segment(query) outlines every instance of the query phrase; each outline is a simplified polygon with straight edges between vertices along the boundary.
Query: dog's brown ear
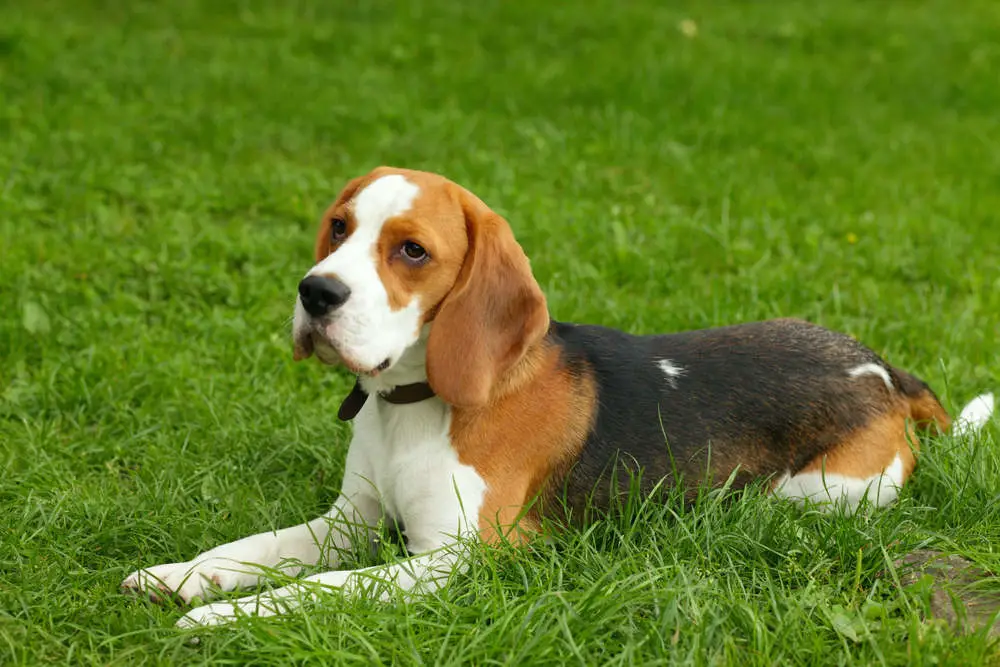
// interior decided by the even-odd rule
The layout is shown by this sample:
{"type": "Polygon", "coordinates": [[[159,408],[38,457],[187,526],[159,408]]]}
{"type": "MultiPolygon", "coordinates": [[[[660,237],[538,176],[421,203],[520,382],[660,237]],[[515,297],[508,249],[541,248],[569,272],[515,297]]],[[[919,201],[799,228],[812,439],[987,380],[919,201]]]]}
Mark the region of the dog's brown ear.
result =
{"type": "Polygon", "coordinates": [[[464,262],[454,286],[442,302],[432,322],[427,351],[427,371],[429,381],[436,394],[449,404],[464,407],[482,406],[489,402],[495,382],[522,359],[528,349],[542,339],[548,330],[549,318],[545,297],[531,273],[529,261],[505,220],[464,189],[461,194],[469,246],[464,262]]]}
{"type": "Polygon", "coordinates": [[[355,195],[367,176],[361,176],[350,180],[340,193],[333,204],[329,207],[321,220],[315,243],[315,263],[318,263],[330,254],[331,246],[331,223],[330,212],[336,209],[349,200],[355,195]]]}

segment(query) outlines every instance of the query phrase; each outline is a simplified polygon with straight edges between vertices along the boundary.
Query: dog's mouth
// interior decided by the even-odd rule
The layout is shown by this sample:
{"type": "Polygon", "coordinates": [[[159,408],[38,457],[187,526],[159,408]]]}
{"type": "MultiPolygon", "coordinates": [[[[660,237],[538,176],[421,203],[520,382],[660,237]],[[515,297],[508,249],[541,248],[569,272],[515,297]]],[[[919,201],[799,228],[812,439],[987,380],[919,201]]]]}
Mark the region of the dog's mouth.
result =
{"type": "Polygon", "coordinates": [[[376,375],[388,369],[391,364],[391,359],[387,358],[377,366],[368,374],[372,375],[376,375]]]}
{"type": "Polygon", "coordinates": [[[298,337],[294,344],[294,359],[299,360],[305,359],[314,354],[321,363],[328,365],[342,365],[356,375],[367,375],[373,377],[386,370],[391,366],[392,362],[391,358],[387,358],[374,367],[367,366],[360,364],[344,353],[331,341],[319,332],[314,330],[298,337]]]}

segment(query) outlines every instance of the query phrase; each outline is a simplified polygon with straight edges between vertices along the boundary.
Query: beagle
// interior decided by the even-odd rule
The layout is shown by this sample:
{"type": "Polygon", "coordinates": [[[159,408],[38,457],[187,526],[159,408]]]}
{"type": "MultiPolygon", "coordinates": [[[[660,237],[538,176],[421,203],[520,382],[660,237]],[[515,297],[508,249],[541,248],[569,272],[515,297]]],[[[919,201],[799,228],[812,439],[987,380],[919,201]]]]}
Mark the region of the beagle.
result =
{"type": "MultiPolygon", "coordinates": [[[[463,565],[463,538],[523,542],[539,531],[541,516],[569,523],[586,521],[637,479],[647,494],[656,486],[730,482],[737,487],[759,479],[777,496],[853,509],[866,500],[879,507],[891,502],[914,469],[919,432],[949,429],[949,416],[923,380],[890,365],[852,338],[802,321],[778,320],[659,336],[635,336],[601,327],[551,321],[545,299],[507,222],[469,191],[435,174],[383,167],[350,181],[323,216],[315,246],[315,264],[299,284],[293,322],[294,355],[346,366],[358,379],[338,414],[355,422],[340,495],[328,514],[302,525],[260,534],[214,548],[187,562],[159,565],[130,574],[123,588],[185,601],[258,585],[270,571],[294,575],[309,565],[330,569],[268,592],[193,608],[179,621],[182,626],[217,624],[244,614],[272,615],[293,607],[317,590],[308,584],[340,588],[347,594],[433,591],[463,565]],[[344,551],[374,538],[383,517],[399,522],[411,557],[397,563],[355,570],[336,570],[344,551]]],[[[985,393],[964,410],[955,429],[966,434],[984,425],[993,411],[993,397],[985,393]]]]}

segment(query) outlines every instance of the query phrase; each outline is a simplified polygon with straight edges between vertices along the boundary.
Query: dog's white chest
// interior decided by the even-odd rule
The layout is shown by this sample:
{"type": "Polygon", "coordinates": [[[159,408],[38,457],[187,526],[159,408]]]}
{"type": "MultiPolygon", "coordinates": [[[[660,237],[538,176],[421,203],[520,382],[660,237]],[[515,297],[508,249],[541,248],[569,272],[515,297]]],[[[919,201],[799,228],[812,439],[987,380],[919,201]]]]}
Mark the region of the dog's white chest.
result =
{"type": "Polygon", "coordinates": [[[450,442],[450,410],[446,404],[435,398],[408,405],[395,405],[370,397],[355,421],[355,432],[351,447],[363,461],[387,514],[404,522],[409,551],[418,552],[441,543],[442,535],[452,537],[476,530],[486,484],[474,468],[461,463],[450,442]]]}

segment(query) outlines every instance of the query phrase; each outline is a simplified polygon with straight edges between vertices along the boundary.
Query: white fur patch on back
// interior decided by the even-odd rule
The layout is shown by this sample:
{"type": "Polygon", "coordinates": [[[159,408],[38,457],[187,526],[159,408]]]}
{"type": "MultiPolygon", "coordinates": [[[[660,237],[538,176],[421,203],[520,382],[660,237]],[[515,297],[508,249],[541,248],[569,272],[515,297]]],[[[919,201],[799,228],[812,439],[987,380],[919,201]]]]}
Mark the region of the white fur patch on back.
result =
{"type": "Polygon", "coordinates": [[[661,359],[656,362],[657,365],[667,378],[671,387],[676,388],[677,386],[677,378],[678,378],[686,374],[686,370],[667,359],[661,359]]]}
{"type": "Polygon", "coordinates": [[[838,507],[849,513],[854,512],[863,499],[867,498],[874,506],[883,507],[893,502],[898,496],[899,488],[904,484],[902,459],[897,455],[889,466],[881,473],[865,478],[852,477],[823,471],[813,471],[801,473],[791,476],[787,472],[775,485],[774,494],[783,497],[802,502],[807,500],[827,508],[838,507]]]}
{"type": "Polygon", "coordinates": [[[892,392],[895,388],[890,375],[886,368],[876,363],[866,363],[856,366],[848,371],[849,376],[853,378],[869,375],[873,375],[882,379],[888,389],[892,392]]]}

